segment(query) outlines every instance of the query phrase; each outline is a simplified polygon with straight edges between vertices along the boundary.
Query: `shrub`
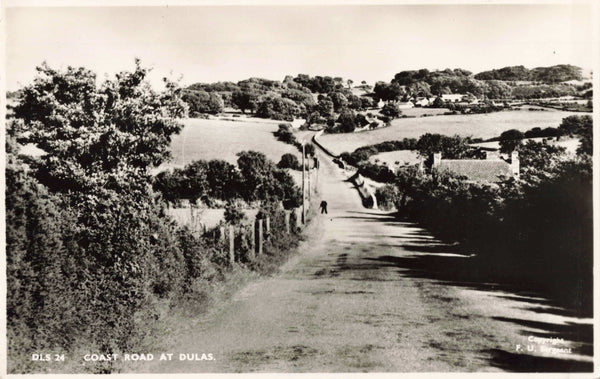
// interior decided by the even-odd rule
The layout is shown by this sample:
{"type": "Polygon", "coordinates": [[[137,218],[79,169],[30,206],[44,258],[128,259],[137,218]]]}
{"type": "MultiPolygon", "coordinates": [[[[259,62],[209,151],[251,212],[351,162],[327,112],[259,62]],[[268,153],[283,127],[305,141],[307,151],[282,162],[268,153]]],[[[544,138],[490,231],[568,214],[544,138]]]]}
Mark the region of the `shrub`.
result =
{"type": "Polygon", "coordinates": [[[391,210],[395,208],[395,204],[397,204],[398,200],[398,196],[399,192],[396,186],[392,184],[385,184],[387,185],[377,188],[375,194],[377,202],[379,208],[385,210],[391,210]]]}
{"type": "Polygon", "coordinates": [[[297,170],[301,168],[298,159],[295,155],[288,153],[282,155],[281,159],[277,166],[277,167],[282,169],[287,168],[297,170]]]}
{"type": "Polygon", "coordinates": [[[382,108],[380,112],[385,116],[387,116],[393,119],[394,118],[398,118],[401,114],[402,113],[400,109],[396,103],[386,103],[382,108]]]}
{"type": "Polygon", "coordinates": [[[224,218],[227,223],[234,224],[239,224],[246,219],[246,214],[245,216],[244,210],[241,203],[237,201],[231,201],[226,204],[224,215],[224,218]]]}

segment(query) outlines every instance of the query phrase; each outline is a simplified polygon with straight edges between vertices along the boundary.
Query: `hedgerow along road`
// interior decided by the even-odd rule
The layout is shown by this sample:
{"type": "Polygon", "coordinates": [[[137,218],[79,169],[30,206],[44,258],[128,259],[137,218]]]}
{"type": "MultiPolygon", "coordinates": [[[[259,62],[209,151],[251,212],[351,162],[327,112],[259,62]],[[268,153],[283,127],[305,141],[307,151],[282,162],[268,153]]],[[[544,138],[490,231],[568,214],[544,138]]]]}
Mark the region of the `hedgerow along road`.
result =
{"type": "Polygon", "coordinates": [[[251,283],[236,294],[229,303],[197,320],[188,335],[179,342],[172,360],[159,362],[143,367],[141,371],[164,372],[365,372],[516,371],[574,371],[591,370],[591,354],[585,354],[586,346],[580,341],[564,340],[564,345],[572,348],[572,354],[552,354],[540,351],[542,344],[534,344],[537,351],[527,352],[528,339],[583,321],[543,311],[543,300],[499,290],[491,283],[462,283],[458,280],[439,280],[424,264],[432,259],[445,259],[457,266],[467,257],[443,253],[446,246],[413,224],[396,220],[387,212],[364,208],[356,190],[346,180],[348,174],[333,163],[325,153],[317,151],[321,164],[316,205],[324,198],[328,203],[329,214],[316,216],[306,230],[307,238],[299,248],[299,252],[284,265],[276,276],[251,283]],[[181,361],[176,358],[179,353],[213,354],[215,360],[181,361]],[[529,307],[539,301],[540,305],[535,312],[529,307]]]}

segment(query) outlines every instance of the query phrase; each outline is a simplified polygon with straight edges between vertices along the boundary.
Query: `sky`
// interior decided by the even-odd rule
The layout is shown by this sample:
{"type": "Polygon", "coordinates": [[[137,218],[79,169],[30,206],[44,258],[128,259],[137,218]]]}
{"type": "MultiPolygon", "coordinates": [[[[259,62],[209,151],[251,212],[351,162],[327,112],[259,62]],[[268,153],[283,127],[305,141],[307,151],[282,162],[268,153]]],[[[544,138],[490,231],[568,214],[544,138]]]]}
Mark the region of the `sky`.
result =
{"type": "Polygon", "coordinates": [[[151,82],[157,85],[164,76],[180,80],[183,85],[199,82],[234,81],[255,77],[281,80],[287,75],[305,74],[338,76],[358,82],[390,81],[398,71],[425,68],[432,70],[459,67],[475,72],[512,65],[523,65],[529,68],[559,64],[572,64],[588,69],[594,66],[593,15],[590,3],[576,3],[517,5],[506,4],[484,5],[360,5],[293,6],[101,7],[10,7],[6,9],[6,88],[11,91],[31,82],[37,65],[46,60],[52,67],[84,66],[95,71],[101,77],[134,68],[134,58],[139,56],[144,66],[152,67],[151,82]]]}

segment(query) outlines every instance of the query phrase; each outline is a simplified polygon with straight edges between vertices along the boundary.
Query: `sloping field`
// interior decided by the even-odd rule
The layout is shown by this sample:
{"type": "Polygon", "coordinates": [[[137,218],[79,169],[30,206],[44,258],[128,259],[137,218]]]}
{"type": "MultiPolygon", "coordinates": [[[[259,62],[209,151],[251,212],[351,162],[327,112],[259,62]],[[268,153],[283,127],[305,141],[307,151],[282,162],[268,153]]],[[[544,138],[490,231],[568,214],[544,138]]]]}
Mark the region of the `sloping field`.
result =
{"type": "Polygon", "coordinates": [[[246,150],[253,150],[262,152],[270,159],[277,163],[283,154],[288,153],[294,154],[300,159],[301,155],[294,146],[277,141],[272,133],[278,129],[278,122],[230,121],[222,120],[186,119],[182,121],[185,126],[181,133],[173,138],[171,145],[171,151],[173,155],[172,161],[160,167],[159,171],[169,167],[181,167],[194,160],[203,159],[207,160],[214,159],[223,159],[233,164],[237,162],[237,153],[246,150]]]}
{"type": "MultiPolygon", "coordinates": [[[[217,226],[220,221],[224,219],[224,209],[192,209],[188,208],[169,208],[167,212],[169,215],[181,225],[186,225],[195,230],[201,230],[203,225],[205,225],[207,229],[217,226]]],[[[259,209],[245,209],[244,212],[249,221],[250,220],[254,219],[259,209]]]]}
{"type": "Polygon", "coordinates": [[[378,143],[389,140],[395,140],[405,138],[417,138],[426,133],[438,133],[446,135],[454,135],[480,137],[485,139],[499,136],[504,130],[515,129],[525,131],[535,127],[558,127],[564,117],[576,114],[571,112],[555,111],[537,111],[519,110],[515,111],[505,111],[486,114],[464,115],[453,115],[417,118],[395,119],[390,127],[356,133],[324,135],[318,140],[334,153],[339,154],[345,151],[351,152],[359,147],[378,143]]]}
{"type": "MultiPolygon", "coordinates": [[[[557,141],[553,138],[548,138],[538,137],[540,138],[535,138],[523,139],[523,144],[530,140],[537,142],[541,142],[546,138],[547,143],[551,145],[560,146],[565,148],[567,153],[571,154],[575,154],[580,142],[578,138],[571,138],[563,137],[557,141]]],[[[471,146],[475,146],[487,148],[498,149],[501,147],[498,141],[494,141],[492,142],[487,142],[471,144],[471,146]]]]}

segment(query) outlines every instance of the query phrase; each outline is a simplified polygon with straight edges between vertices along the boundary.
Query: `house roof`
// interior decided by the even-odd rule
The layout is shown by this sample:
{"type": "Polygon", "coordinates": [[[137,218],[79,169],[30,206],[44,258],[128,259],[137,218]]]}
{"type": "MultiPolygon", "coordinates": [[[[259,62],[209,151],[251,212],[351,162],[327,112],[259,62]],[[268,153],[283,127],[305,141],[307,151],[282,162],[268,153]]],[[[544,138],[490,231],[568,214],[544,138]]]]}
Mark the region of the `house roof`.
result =
{"type": "Polygon", "coordinates": [[[461,160],[447,160],[443,159],[436,167],[437,170],[446,170],[461,176],[466,176],[469,180],[487,182],[498,182],[502,176],[508,177],[512,176],[510,165],[506,162],[500,159],[488,160],[469,159],[461,160]]]}
{"type": "Polygon", "coordinates": [[[460,99],[466,95],[463,94],[444,94],[440,96],[443,98],[441,99],[460,99]]]}

